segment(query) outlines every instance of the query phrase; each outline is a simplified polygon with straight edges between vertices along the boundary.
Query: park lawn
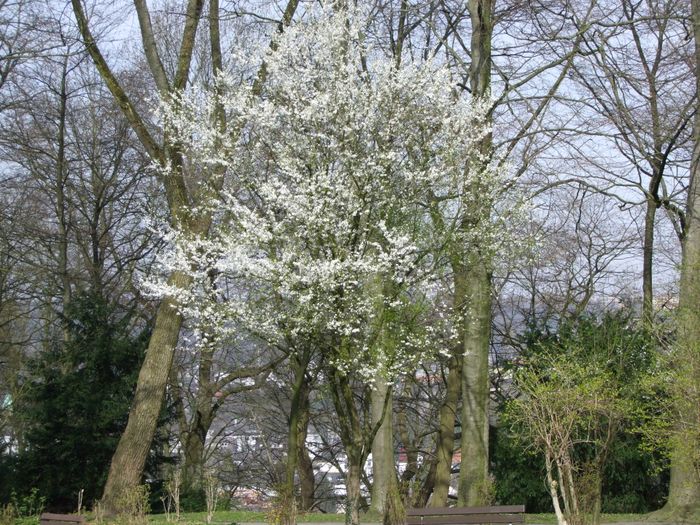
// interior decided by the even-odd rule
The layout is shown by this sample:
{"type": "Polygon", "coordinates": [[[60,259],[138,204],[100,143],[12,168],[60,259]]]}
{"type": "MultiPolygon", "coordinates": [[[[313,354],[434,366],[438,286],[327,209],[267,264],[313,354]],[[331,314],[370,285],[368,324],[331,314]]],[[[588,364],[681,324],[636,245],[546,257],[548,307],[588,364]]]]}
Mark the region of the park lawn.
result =
{"type": "MultiPolygon", "coordinates": [[[[252,522],[267,523],[267,516],[265,512],[242,511],[217,511],[214,515],[212,522],[217,525],[229,525],[233,523],[248,523],[252,522]]],[[[296,520],[300,523],[315,523],[326,522],[343,523],[345,518],[344,514],[324,513],[308,513],[304,514],[300,514],[296,520]]],[[[184,524],[200,524],[205,523],[206,517],[206,512],[191,512],[187,513],[181,513],[179,523],[184,524]]],[[[149,521],[154,524],[163,524],[167,523],[165,514],[154,514],[149,517],[149,521]]],[[[380,516],[363,516],[365,522],[381,522],[380,516]]]]}
{"type": "MultiPolygon", "coordinates": [[[[236,523],[248,523],[252,522],[267,523],[266,514],[262,512],[242,511],[217,511],[212,521],[213,525],[230,525],[236,523]]],[[[345,514],[315,513],[307,513],[298,516],[298,523],[344,523],[345,514]]],[[[635,522],[646,521],[647,514],[603,514],[602,523],[635,522]]],[[[552,514],[526,514],[526,523],[533,524],[556,524],[556,516],[552,514]]],[[[179,524],[184,525],[205,523],[206,513],[199,512],[195,513],[181,513],[179,524]]],[[[380,515],[366,514],[361,517],[361,523],[381,523],[380,515]]],[[[155,525],[165,525],[166,519],[164,514],[150,515],[150,522],[155,525]]]]}
{"type": "MultiPolygon", "coordinates": [[[[230,525],[242,523],[268,523],[266,514],[262,512],[242,511],[216,511],[212,521],[212,525],[230,525]]],[[[316,513],[306,513],[298,516],[298,523],[344,523],[345,514],[316,513]]],[[[648,514],[603,514],[602,523],[637,522],[642,522],[648,519],[648,514]]],[[[202,525],[206,523],[206,512],[189,512],[181,513],[179,522],[170,522],[179,525],[202,525]]],[[[526,514],[526,524],[542,524],[547,525],[556,524],[556,516],[552,514],[526,514]]],[[[378,514],[369,513],[361,515],[361,523],[370,524],[381,524],[381,518],[378,514]]],[[[165,514],[151,514],[148,521],[153,525],[168,525],[165,514]]],[[[14,525],[39,525],[38,516],[16,519],[14,525]]],[[[92,522],[92,516],[88,513],[88,523],[92,522]]]]}
{"type": "MultiPolygon", "coordinates": [[[[648,520],[648,514],[608,514],[604,513],[601,517],[601,523],[608,523],[631,522],[640,522],[648,520]]],[[[554,513],[542,513],[536,514],[526,514],[526,523],[533,524],[541,524],[548,525],[557,523],[556,517],[554,513]]]]}

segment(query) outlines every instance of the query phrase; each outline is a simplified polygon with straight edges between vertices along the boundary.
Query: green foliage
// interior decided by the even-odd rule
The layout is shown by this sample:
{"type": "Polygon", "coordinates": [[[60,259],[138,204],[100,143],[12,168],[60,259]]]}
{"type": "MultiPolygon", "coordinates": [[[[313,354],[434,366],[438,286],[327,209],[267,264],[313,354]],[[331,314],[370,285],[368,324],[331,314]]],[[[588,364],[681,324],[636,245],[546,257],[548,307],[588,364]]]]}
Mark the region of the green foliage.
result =
{"type": "Polygon", "coordinates": [[[206,511],[206,496],[203,488],[199,487],[194,487],[183,491],[180,497],[180,506],[183,512],[201,512],[206,511]]]}
{"type": "Polygon", "coordinates": [[[44,510],[46,502],[46,498],[40,494],[38,489],[35,487],[29,491],[29,493],[21,497],[17,496],[16,492],[13,491],[10,504],[18,517],[30,517],[40,515],[44,510]]]}
{"type": "Polygon", "coordinates": [[[87,293],[76,297],[66,309],[64,319],[67,341],[56,343],[53,348],[35,358],[30,365],[30,375],[27,394],[18,410],[26,425],[25,448],[19,457],[15,484],[18,491],[29,493],[29,487],[35,487],[44,496],[49,507],[58,510],[72,510],[76,508],[78,491],[85,489],[83,501],[90,502],[100,498],[111,457],[125,425],[136,379],[147,340],[147,333],[135,335],[130,332],[130,318],[98,295],[87,293]]]}
{"type": "Polygon", "coordinates": [[[544,460],[540,454],[528,448],[528,444],[523,440],[518,439],[519,432],[511,432],[505,425],[495,429],[491,428],[491,468],[495,478],[495,502],[506,504],[515,503],[524,503],[528,512],[552,512],[552,502],[545,483],[544,460]]]}
{"type": "MultiPolygon", "coordinates": [[[[567,448],[576,467],[577,489],[583,502],[599,476],[602,480],[602,511],[607,512],[641,512],[658,508],[664,501],[668,480],[664,453],[648,436],[663,434],[663,423],[658,420],[669,397],[662,386],[665,372],[653,337],[632,321],[628,313],[616,312],[563,322],[556,331],[547,329],[533,330],[527,335],[527,346],[515,368],[515,378],[520,390],[519,397],[508,405],[492,447],[492,462],[497,481],[496,492],[499,502],[524,501],[531,512],[551,511],[552,505],[545,480],[543,436],[551,425],[560,425],[570,443],[567,448]],[[537,408],[526,417],[525,412],[532,409],[534,403],[537,408]]],[[[556,455],[560,449],[556,445],[549,453],[556,455]]],[[[562,433],[553,433],[550,438],[559,439],[562,433]]]]}
{"type": "Polygon", "coordinates": [[[645,513],[662,507],[665,503],[668,492],[669,475],[667,458],[646,446],[644,437],[634,432],[625,432],[614,443],[605,467],[603,478],[603,512],[610,513],[645,513]]]}

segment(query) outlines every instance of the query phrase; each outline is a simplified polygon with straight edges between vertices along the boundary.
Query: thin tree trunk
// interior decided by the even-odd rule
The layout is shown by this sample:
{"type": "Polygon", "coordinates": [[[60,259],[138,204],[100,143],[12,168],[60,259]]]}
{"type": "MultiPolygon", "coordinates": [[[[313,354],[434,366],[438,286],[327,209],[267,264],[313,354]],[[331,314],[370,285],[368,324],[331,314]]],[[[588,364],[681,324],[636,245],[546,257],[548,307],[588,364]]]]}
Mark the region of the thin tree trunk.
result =
{"type": "Polygon", "coordinates": [[[359,509],[361,501],[360,485],[363,468],[373,441],[380,425],[372,425],[370,414],[370,407],[368,403],[370,394],[368,386],[364,388],[362,393],[354,392],[349,378],[336,368],[331,366],[328,370],[328,378],[331,384],[331,393],[335,410],[338,417],[339,432],[348,462],[348,468],[346,474],[346,525],[359,525],[359,509]],[[355,400],[359,401],[359,410],[355,400]]]}
{"type": "MultiPolygon", "coordinates": [[[[644,222],[642,284],[643,297],[642,310],[642,320],[646,327],[653,328],[654,311],[653,298],[653,260],[655,240],[655,226],[657,210],[660,204],[659,196],[659,190],[663,177],[664,163],[657,160],[663,156],[660,145],[656,145],[654,158],[649,161],[651,173],[646,199],[646,209],[644,222]]],[[[652,112],[657,116],[656,103],[656,98],[652,99],[652,112]]],[[[655,123],[655,135],[659,135],[657,118],[653,119],[655,123]]]]}
{"type": "Polygon", "coordinates": [[[461,381],[462,373],[462,356],[459,348],[449,361],[445,399],[439,411],[439,429],[436,447],[436,456],[434,489],[430,502],[431,507],[446,507],[451,483],[455,435],[454,430],[462,385],[461,381]]]}
{"type": "MultiPolygon", "coordinates": [[[[416,443],[421,440],[413,438],[409,429],[409,414],[404,410],[399,409],[395,413],[395,427],[406,454],[406,466],[399,480],[399,493],[403,502],[409,505],[410,490],[415,478],[419,475],[421,468],[418,463],[420,443],[416,443]]],[[[410,385],[407,381],[404,386],[404,397],[410,398],[412,393],[410,385]]],[[[419,491],[414,491],[413,497],[419,491]]],[[[412,502],[410,506],[415,506],[412,502]]],[[[423,468],[428,467],[425,464],[423,468]]]]}
{"type": "Polygon", "coordinates": [[[568,525],[565,517],[560,507],[559,496],[557,487],[558,485],[553,476],[552,463],[551,455],[547,452],[545,456],[546,475],[547,483],[558,524],[559,525],[568,525]]]}
{"type": "Polygon", "coordinates": [[[436,472],[436,459],[431,460],[427,475],[418,492],[413,499],[413,506],[416,507],[421,508],[426,506],[429,498],[434,489],[436,472]]]}
{"type": "Polygon", "coordinates": [[[190,426],[183,441],[183,450],[182,479],[181,492],[184,494],[192,494],[203,490],[204,458],[207,431],[205,425],[202,421],[202,416],[197,409],[190,426]]]}
{"type": "Polygon", "coordinates": [[[563,500],[565,514],[570,517],[573,513],[573,511],[570,500],[570,492],[567,487],[568,487],[564,473],[561,459],[557,456],[555,463],[557,469],[557,473],[559,486],[559,491],[561,494],[562,502],[563,500]]]}
{"type": "Polygon", "coordinates": [[[653,317],[653,264],[654,242],[654,230],[656,211],[656,204],[651,197],[647,197],[644,227],[643,252],[643,266],[642,270],[643,276],[642,282],[643,300],[643,321],[650,327],[653,317]]]}
{"type": "MultiPolygon", "coordinates": [[[[71,283],[68,268],[68,233],[69,227],[66,210],[66,194],[65,196],[67,177],[66,154],[65,148],[67,107],[68,97],[67,93],[68,53],[64,56],[59,97],[59,121],[57,137],[56,182],[55,188],[56,192],[56,207],[58,234],[58,274],[61,280],[63,309],[67,308],[71,298],[71,283]]],[[[64,342],[69,341],[70,335],[66,324],[64,324],[63,333],[64,342]]]]}
{"type": "Polygon", "coordinates": [[[573,464],[569,453],[568,451],[563,454],[562,463],[562,473],[565,477],[560,480],[561,481],[568,494],[568,500],[570,504],[570,513],[576,516],[580,516],[580,510],[573,473],[573,464]]]}
{"type": "Polygon", "coordinates": [[[288,425],[287,462],[286,462],[284,486],[282,490],[282,515],[281,524],[286,525],[292,525],[296,523],[296,515],[295,476],[297,469],[299,453],[299,447],[303,445],[301,427],[302,412],[304,403],[307,359],[294,358],[294,380],[288,425]]]}
{"type": "MultiPolygon", "coordinates": [[[[216,407],[211,401],[215,394],[212,377],[214,353],[213,345],[209,344],[202,348],[198,371],[198,385],[190,423],[187,428],[182,430],[185,435],[183,440],[184,448],[184,454],[182,488],[182,493],[201,491],[203,488],[206,439],[216,413],[216,407]]],[[[209,333],[209,340],[213,342],[214,336],[209,333]]]]}
{"type": "Polygon", "coordinates": [[[595,474],[594,498],[592,512],[592,525],[599,525],[601,522],[602,500],[602,470],[599,469],[595,474]]]}
{"type": "Polygon", "coordinates": [[[346,500],[345,525],[359,525],[360,521],[359,514],[361,497],[360,488],[361,476],[363,463],[360,459],[358,452],[346,450],[348,461],[348,466],[346,474],[346,500]]]}
{"type": "Polygon", "coordinates": [[[297,468],[300,486],[300,507],[302,511],[309,511],[313,509],[315,502],[315,480],[312,460],[309,455],[306,445],[306,440],[308,433],[308,427],[310,420],[310,404],[309,400],[310,390],[310,386],[308,380],[304,380],[300,396],[298,421],[299,437],[297,443],[297,468]]]}

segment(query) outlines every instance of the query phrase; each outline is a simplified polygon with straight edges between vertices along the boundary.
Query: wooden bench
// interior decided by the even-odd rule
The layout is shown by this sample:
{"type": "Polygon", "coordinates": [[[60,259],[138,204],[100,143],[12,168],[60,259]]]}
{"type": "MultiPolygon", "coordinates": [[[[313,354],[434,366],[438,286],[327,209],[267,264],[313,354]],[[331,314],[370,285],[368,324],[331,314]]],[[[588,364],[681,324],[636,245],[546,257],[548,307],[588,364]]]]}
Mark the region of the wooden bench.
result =
{"type": "Polygon", "coordinates": [[[525,522],[525,505],[510,505],[506,506],[470,507],[413,508],[406,511],[406,525],[451,525],[474,524],[496,524],[501,523],[512,524],[525,522]]]}
{"type": "Polygon", "coordinates": [[[56,514],[52,513],[43,513],[40,517],[40,525],[82,525],[86,523],[86,520],[84,516],[78,515],[56,514]]]}

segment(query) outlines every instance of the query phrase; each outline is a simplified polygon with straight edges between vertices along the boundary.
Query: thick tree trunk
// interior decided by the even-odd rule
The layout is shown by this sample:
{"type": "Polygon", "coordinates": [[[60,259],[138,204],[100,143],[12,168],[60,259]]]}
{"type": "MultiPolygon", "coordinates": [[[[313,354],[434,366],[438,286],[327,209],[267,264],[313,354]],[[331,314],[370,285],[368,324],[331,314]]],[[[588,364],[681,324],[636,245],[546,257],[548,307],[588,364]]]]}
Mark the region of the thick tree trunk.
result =
{"type": "Polygon", "coordinates": [[[489,495],[488,462],[489,398],[489,350],[491,319],[491,282],[489,270],[481,260],[474,256],[465,276],[467,290],[466,297],[468,308],[464,317],[464,335],[462,379],[461,442],[461,461],[458,492],[458,504],[466,506],[476,506],[487,504],[489,495]]]}
{"type": "Polygon", "coordinates": [[[445,399],[440,409],[439,416],[439,429],[436,447],[436,458],[433,494],[430,501],[431,507],[443,507],[447,505],[449,490],[451,482],[455,435],[454,431],[462,384],[462,357],[460,348],[450,360],[448,367],[448,372],[445,399]]]}
{"type": "MultiPolygon", "coordinates": [[[[171,299],[164,299],[159,307],[154,328],[139,375],[135,394],[127,425],[112,459],[102,502],[107,513],[117,512],[120,499],[129,491],[140,484],[144,466],[156,428],[165,394],[165,389],[172,364],[173,350],[176,346],[182,321],[175,304],[171,299]]],[[[176,273],[169,280],[170,284],[184,287],[189,284],[189,277],[176,273]]]]}
{"type": "MultiPolygon", "coordinates": [[[[686,210],[686,226],[682,257],[678,325],[677,369],[679,374],[676,397],[679,420],[677,424],[678,435],[672,460],[669,498],[664,511],[676,517],[697,517],[700,510],[700,419],[700,325],[700,111],[696,111],[693,128],[694,145],[686,210]]],[[[696,90],[700,88],[700,0],[692,0],[692,18],[695,42],[696,90]]]]}
{"type": "MultiPolygon", "coordinates": [[[[462,304],[458,303],[461,316],[463,344],[462,397],[461,426],[462,430],[461,449],[462,454],[458,490],[458,501],[460,505],[474,506],[487,503],[490,489],[488,475],[489,383],[489,353],[491,318],[491,274],[487,248],[482,250],[478,247],[472,247],[460,267],[460,275],[456,275],[455,291],[460,285],[465,291],[462,304]]],[[[490,96],[491,86],[491,43],[493,28],[493,13],[495,0],[469,0],[468,5],[472,25],[470,79],[473,98],[482,99],[490,96]]],[[[492,152],[492,139],[489,135],[484,137],[479,145],[480,156],[473,159],[469,169],[481,173],[492,152]]],[[[488,220],[491,210],[491,203],[486,200],[475,210],[471,210],[465,224],[469,227],[477,226],[488,220]]]]}

